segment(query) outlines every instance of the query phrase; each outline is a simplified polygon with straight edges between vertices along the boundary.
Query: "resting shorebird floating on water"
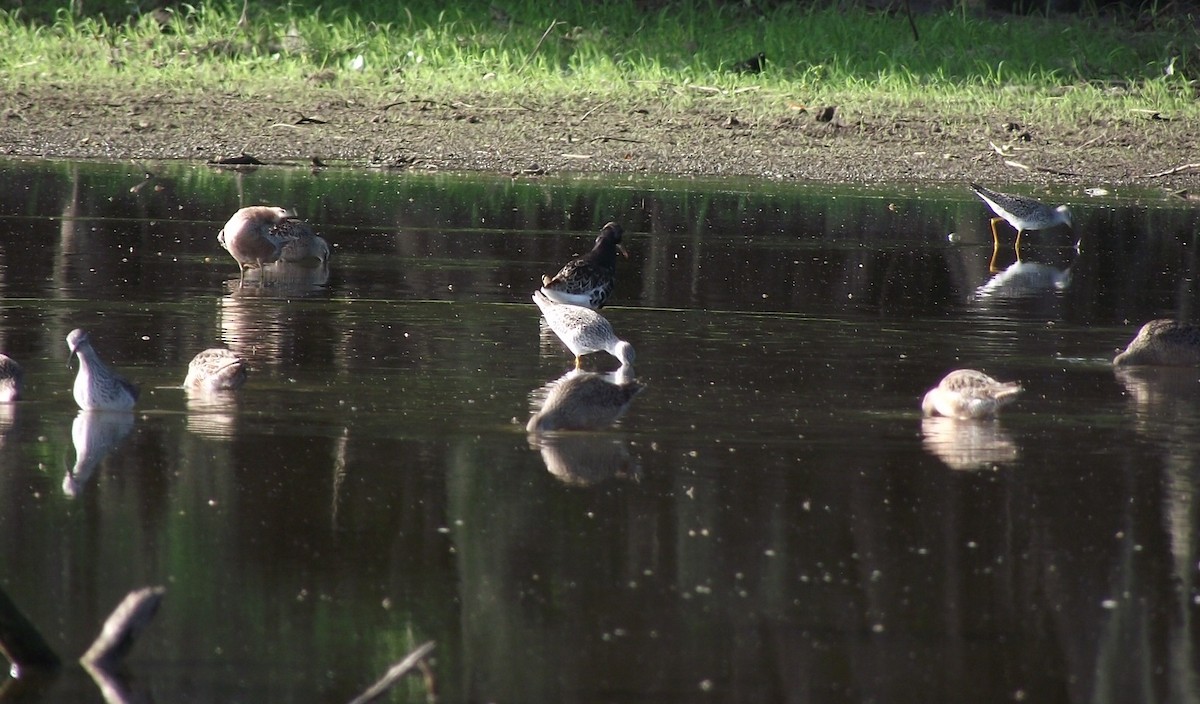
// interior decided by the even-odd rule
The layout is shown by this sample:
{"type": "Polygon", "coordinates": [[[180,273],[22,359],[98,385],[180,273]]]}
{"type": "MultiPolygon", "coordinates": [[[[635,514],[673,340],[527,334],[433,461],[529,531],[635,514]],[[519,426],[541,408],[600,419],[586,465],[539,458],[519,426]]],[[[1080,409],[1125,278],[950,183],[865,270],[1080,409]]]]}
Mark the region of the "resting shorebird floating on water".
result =
{"type": "Polygon", "coordinates": [[[941,380],[939,384],[925,394],[922,403],[922,411],[925,416],[943,416],[960,419],[977,419],[994,417],[1002,407],[1012,402],[1023,388],[1016,382],[1000,382],[984,373],[970,369],[959,369],[951,372],[941,380]]]}

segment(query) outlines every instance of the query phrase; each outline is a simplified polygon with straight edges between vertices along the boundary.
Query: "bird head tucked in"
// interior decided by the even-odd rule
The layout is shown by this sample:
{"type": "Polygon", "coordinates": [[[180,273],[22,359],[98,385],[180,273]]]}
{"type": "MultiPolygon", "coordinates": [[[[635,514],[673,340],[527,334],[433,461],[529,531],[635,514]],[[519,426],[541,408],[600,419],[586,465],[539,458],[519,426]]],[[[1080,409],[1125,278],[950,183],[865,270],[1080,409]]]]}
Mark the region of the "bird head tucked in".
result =
{"type": "Polygon", "coordinates": [[[280,223],[298,217],[295,213],[282,207],[258,205],[241,208],[231,217],[219,232],[217,238],[220,245],[225,248],[229,248],[229,240],[236,234],[247,227],[269,229],[280,223]]]}

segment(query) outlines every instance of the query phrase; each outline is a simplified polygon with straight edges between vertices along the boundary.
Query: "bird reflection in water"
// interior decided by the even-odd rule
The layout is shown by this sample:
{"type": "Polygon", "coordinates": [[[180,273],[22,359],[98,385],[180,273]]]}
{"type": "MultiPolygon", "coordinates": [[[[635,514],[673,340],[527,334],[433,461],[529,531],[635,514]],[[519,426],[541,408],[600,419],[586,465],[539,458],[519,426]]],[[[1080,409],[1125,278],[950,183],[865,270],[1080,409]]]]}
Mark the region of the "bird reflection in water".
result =
{"type": "Polygon", "coordinates": [[[1113,370],[1116,380],[1124,387],[1132,406],[1136,428],[1140,433],[1161,439],[1184,439],[1188,429],[1200,428],[1200,369],[1192,367],[1135,367],[1115,366],[1113,370]]]}
{"type": "Polygon", "coordinates": [[[975,297],[980,298],[1021,298],[1037,296],[1050,292],[1062,292],[1070,286],[1072,278],[1071,266],[1059,267],[1040,262],[1018,260],[1004,269],[997,271],[990,279],[975,290],[975,297]]]}
{"type": "Polygon", "coordinates": [[[992,468],[997,465],[1014,462],[1019,459],[1020,451],[1010,435],[1004,431],[996,419],[981,420],[977,419],[965,420],[941,416],[923,417],[921,427],[923,448],[954,470],[967,471],[992,468]]]}
{"type": "Polygon", "coordinates": [[[239,287],[237,278],[227,282],[228,294],[220,298],[218,319],[222,343],[237,355],[254,363],[255,368],[265,368],[277,365],[289,358],[297,335],[296,308],[291,301],[297,298],[317,298],[329,295],[327,284],[330,272],[328,264],[315,267],[280,262],[272,265],[271,285],[263,287],[255,286],[239,287]]]}
{"type": "Polygon", "coordinates": [[[187,395],[188,430],[193,433],[215,437],[230,437],[236,416],[237,396],[236,391],[244,385],[247,377],[246,361],[229,349],[211,348],[197,354],[189,364],[189,370],[183,386],[187,395]]]}
{"type": "Polygon", "coordinates": [[[277,262],[272,265],[269,280],[265,286],[242,286],[243,281],[239,279],[230,279],[225,281],[225,288],[231,295],[250,297],[291,297],[309,295],[323,291],[327,285],[330,277],[330,266],[328,260],[317,263],[277,262]]]}
{"type": "Polygon", "coordinates": [[[640,474],[640,467],[630,455],[627,439],[589,432],[607,429],[623,415],[635,397],[646,387],[632,378],[632,370],[626,365],[616,372],[605,374],[572,370],[531,393],[534,411],[526,426],[531,447],[539,450],[548,471],[566,483],[589,485],[614,477],[635,478],[640,474]]]}
{"type": "Polygon", "coordinates": [[[63,482],[63,492],[70,497],[74,497],[81,493],[97,466],[112,450],[118,446],[131,431],[134,423],[134,414],[128,411],[81,410],[72,423],[72,437],[76,458],[73,468],[68,471],[63,482]]]}

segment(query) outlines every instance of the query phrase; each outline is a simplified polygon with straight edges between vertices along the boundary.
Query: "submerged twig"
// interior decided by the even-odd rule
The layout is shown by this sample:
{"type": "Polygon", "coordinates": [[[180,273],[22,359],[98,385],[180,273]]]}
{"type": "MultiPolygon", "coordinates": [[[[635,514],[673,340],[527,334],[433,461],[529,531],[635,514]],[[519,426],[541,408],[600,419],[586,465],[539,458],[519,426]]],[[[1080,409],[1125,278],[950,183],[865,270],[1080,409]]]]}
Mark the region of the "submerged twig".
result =
{"type": "Polygon", "coordinates": [[[4,591],[0,589],[0,652],[9,660],[18,677],[25,670],[54,670],[61,664],[59,658],[46,643],[36,628],[17,608],[4,591]]]}
{"type": "Polygon", "coordinates": [[[129,593],[108,618],[95,642],[80,659],[82,663],[102,669],[109,669],[127,655],[137,637],[152,620],[166,590],[162,587],[147,587],[129,593]]]}
{"type": "Polygon", "coordinates": [[[392,687],[404,676],[420,664],[425,656],[435,647],[434,641],[428,641],[417,648],[396,664],[392,666],[382,678],[361,694],[352,700],[349,704],[367,704],[375,699],[392,687]]]}

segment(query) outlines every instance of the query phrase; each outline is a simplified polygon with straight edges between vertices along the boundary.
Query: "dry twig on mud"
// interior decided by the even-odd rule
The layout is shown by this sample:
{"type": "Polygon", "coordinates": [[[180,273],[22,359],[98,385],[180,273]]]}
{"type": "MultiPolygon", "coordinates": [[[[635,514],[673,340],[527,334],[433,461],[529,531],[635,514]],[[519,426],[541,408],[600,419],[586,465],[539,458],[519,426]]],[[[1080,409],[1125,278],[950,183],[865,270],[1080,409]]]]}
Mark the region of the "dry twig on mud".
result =
{"type": "Polygon", "coordinates": [[[1194,169],[1200,169],[1200,163],[1188,163],[1159,172],[1141,175],[1140,178],[1156,178],[1175,174],[1194,169]]]}

